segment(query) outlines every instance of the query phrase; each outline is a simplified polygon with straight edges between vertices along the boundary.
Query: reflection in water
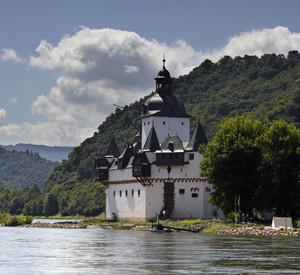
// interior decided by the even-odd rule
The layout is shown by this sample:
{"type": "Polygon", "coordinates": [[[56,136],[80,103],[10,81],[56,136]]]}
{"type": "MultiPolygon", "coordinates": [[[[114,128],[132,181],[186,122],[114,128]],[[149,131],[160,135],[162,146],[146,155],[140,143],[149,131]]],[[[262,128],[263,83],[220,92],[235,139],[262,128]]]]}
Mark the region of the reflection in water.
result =
{"type": "Polygon", "coordinates": [[[0,232],[0,271],[6,274],[43,273],[120,274],[265,274],[269,273],[278,274],[300,274],[300,263],[299,256],[300,242],[299,238],[281,238],[230,236],[211,236],[198,234],[184,233],[159,234],[159,233],[87,229],[61,229],[15,228],[1,227],[0,232]]]}

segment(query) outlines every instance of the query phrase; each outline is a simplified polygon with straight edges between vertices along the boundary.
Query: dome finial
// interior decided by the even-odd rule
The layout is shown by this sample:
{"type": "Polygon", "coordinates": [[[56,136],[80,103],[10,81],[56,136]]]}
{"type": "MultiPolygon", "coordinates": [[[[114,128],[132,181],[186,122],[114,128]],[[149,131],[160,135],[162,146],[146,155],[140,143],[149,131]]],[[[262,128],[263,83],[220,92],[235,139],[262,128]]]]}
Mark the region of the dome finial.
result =
{"type": "Polygon", "coordinates": [[[163,68],[165,68],[165,62],[166,62],[165,58],[165,54],[164,52],[163,59],[163,68]]]}

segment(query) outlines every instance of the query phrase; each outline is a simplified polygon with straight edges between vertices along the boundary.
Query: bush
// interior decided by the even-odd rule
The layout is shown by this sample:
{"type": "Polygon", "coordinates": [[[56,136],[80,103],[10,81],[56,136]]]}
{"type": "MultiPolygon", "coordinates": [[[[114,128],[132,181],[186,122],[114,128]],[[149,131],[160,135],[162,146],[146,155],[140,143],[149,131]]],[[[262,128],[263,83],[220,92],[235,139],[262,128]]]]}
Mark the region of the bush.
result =
{"type": "Polygon", "coordinates": [[[25,224],[31,224],[33,220],[33,217],[31,216],[25,216],[24,221],[25,224]]]}
{"type": "Polygon", "coordinates": [[[8,226],[17,226],[23,223],[18,219],[18,217],[16,216],[11,216],[7,223],[8,226]]]}

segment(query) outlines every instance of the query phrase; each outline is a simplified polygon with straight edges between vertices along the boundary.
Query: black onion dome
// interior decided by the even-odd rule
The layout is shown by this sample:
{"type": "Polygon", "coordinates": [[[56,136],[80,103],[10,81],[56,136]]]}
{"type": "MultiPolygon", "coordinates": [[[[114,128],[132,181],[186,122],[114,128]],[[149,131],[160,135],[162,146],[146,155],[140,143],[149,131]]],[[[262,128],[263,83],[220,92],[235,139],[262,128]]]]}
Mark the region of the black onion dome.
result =
{"type": "Polygon", "coordinates": [[[162,70],[159,71],[157,77],[158,78],[171,78],[169,71],[164,67],[166,66],[163,66],[162,70]]]}
{"type": "Polygon", "coordinates": [[[162,93],[157,92],[153,96],[146,100],[143,106],[143,111],[142,116],[149,116],[153,115],[158,116],[182,117],[188,117],[190,116],[186,114],[184,104],[179,100],[171,93],[162,93]]]}

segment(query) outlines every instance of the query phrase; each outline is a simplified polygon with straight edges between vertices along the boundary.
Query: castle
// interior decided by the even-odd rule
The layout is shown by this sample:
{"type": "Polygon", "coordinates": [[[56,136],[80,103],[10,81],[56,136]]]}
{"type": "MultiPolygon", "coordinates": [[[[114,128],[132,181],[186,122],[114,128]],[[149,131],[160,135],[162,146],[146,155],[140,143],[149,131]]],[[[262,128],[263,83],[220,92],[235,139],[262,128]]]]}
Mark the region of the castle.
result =
{"type": "Polygon", "coordinates": [[[212,218],[212,206],[208,201],[209,194],[212,190],[212,186],[207,179],[199,176],[200,170],[199,166],[202,156],[197,150],[200,144],[207,144],[207,139],[200,123],[199,122],[190,138],[190,116],[186,113],[184,104],[177,99],[172,92],[172,79],[169,72],[165,67],[165,58],[161,69],[155,79],[156,83],[156,92],[143,103],[141,115],[141,130],[136,136],[136,142],[126,147],[121,154],[113,137],[111,141],[105,157],[96,159],[94,167],[95,178],[103,183],[106,189],[105,215],[109,219],[136,221],[152,220],[158,217],[163,218],[181,219],[190,218],[212,218]]]}

